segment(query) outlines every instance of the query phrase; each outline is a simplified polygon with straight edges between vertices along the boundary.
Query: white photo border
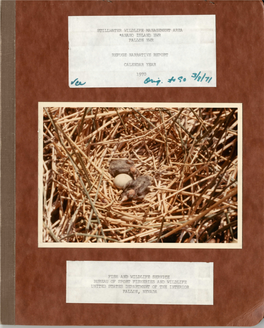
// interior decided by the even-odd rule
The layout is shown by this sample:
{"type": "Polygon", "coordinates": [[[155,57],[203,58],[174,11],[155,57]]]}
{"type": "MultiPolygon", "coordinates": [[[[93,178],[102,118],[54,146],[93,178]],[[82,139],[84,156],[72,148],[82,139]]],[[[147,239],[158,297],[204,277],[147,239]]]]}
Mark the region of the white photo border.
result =
{"type": "Polygon", "coordinates": [[[242,103],[201,103],[197,102],[193,103],[183,103],[177,102],[171,103],[161,102],[159,103],[145,102],[71,102],[39,102],[38,105],[38,247],[41,248],[123,248],[146,249],[150,248],[155,249],[242,249],[242,207],[243,181],[242,173],[243,165],[242,161],[243,143],[243,107],[242,103]],[[238,108],[238,234],[237,243],[137,243],[74,243],[70,242],[66,243],[58,243],[54,242],[50,243],[42,241],[43,221],[43,199],[42,195],[43,189],[43,182],[42,180],[43,174],[43,107],[144,107],[151,107],[184,107],[221,108],[238,108]]]}

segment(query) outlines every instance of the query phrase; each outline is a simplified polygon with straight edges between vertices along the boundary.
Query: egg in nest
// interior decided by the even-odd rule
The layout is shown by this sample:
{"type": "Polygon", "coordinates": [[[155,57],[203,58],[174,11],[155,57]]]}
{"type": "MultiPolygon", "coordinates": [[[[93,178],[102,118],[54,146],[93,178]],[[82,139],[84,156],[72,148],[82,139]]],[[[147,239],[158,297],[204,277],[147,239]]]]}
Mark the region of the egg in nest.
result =
{"type": "Polygon", "coordinates": [[[117,188],[120,189],[124,189],[128,182],[132,180],[133,180],[131,176],[127,174],[118,174],[114,179],[114,183],[117,188]]]}

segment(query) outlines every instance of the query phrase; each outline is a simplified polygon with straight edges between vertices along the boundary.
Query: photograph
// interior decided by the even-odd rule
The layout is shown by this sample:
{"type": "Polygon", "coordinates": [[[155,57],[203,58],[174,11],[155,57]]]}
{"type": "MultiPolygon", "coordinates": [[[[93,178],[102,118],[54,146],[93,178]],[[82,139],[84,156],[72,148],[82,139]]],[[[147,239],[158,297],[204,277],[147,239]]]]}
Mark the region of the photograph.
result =
{"type": "Polygon", "coordinates": [[[203,104],[129,103],[75,103],[39,103],[39,246],[80,247],[98,246],[105,247],[123,247],[128,244],[132,247],[202,247],[238,247],[241,243],[242,216],[239,195],[241,188],[242,160],[241,147],[242,134],[241,127],[242,106],[235,104],[203,104]]]}

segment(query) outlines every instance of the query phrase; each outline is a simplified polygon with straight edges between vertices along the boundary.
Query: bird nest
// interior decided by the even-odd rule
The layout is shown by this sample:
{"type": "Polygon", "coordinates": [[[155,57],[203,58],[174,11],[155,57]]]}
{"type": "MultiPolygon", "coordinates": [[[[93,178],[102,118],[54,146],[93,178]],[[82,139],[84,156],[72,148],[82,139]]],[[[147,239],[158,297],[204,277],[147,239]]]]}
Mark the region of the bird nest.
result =
{"type": "Polygon", "coordinates": [[[225,243],[237,241],[237,176],[238,172],[237,151],[238,108],[197,108],[151,107],[147,108],[135,107],[45,107],[43,113],[43,242],[114,243],[206,243],[210,242],[225,243]],[[122,190],[117,189],[113,183],[114,179],[109,172],[109,163],[115,159],[128,159],[133,161],[140,175],[152,176],[152,184],[144,198],[121,202],[120,197],[122,190]]]}

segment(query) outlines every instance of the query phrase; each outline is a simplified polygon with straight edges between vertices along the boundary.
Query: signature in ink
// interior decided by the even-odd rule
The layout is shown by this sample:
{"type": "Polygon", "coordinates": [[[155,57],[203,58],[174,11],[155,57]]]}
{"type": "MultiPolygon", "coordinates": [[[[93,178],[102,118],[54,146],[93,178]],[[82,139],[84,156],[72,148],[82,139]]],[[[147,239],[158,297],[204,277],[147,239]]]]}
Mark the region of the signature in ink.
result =
{"type": "Polygon", "coordinates": [[[86,84],[86,82],[82,83],[82,82],[77,79],[79,78],[77,78],[73,81],[71,81],[71,85],[75,84],[74,85],[76,86],[80,86],[86,84]]]}
{"type": "Polygon", "coordinates": [[[156,83],[156,87],[157,85],[158,87],[159,83],[162,83],[160,79],[158,77],[158,80],[156,80],[150,79],[149,77],[144,80],[144,84],[151,83],[156,83]]]}

